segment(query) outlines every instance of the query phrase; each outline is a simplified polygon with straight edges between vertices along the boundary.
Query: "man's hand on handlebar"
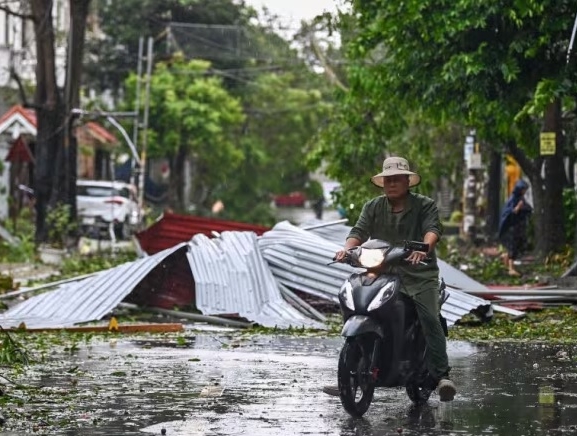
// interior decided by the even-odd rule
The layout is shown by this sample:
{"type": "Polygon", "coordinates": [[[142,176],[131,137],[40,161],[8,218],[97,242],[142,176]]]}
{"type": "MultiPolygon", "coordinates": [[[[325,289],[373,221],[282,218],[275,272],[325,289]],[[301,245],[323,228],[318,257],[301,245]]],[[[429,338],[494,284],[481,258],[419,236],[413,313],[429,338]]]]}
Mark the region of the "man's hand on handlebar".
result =
{"type": "Polygon", "coordinates": [[[336,252],[334,257],[333,260],[337,262],[343,262],[344,258],[345,259],[347,252],[345,249],[342,249],[336,252]]]}
{"type": "Polygon", "coordinates": [[[407,257],[407,261],[408,261],[414,265],[424,262],[427,257],[427,253],[420,251],[414,251],[407,257]]]}

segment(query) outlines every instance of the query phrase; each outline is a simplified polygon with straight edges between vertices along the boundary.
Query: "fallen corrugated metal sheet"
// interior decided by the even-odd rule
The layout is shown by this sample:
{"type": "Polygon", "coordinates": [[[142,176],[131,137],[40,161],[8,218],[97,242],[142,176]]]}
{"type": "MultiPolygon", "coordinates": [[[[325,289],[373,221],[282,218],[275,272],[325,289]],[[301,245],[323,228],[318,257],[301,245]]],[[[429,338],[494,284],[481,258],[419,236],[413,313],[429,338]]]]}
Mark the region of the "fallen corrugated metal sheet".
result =
{"type": "Polygon", "coordinates": [[[307,318],[283,299],[276,281],[259,251],[256,235],[251,232],[223,232],[219,238],[210,239],[204,235],[197,235],[192,240],[187,254],[196,284],[196,306],[204,314],[212,315],[227,314],[236,314],[269,327],[294,327],[301,326],[321,328],[322,324],[307,318]]]}
{"type": "Polygon", "coordinates": [[[98,320],[110,312],[155,268],[172,256],[183,255],[187,248],[187,244],[180,244],[170,249],[148,257],[107,270],[103,271],[92,277],[81,281],[66,284],[53,291],[47,292],[33,297],[17,305],[0,315],[0,324],[5,328],[16,327],[22,323],[31,328],[54,327],[65,327],[80,323],[98,320]]]}
{"type": "MultiPolygon", "coordinates": [[[[218,238],[211,239],[202,233],[198,234],[189,242],[180,244],[149,257],[105,271],[82,281],[66,284],[51,292],[33,297],[0,315],[0,325],[13,328],[23,322],[29,327],[62,327],[100,319],[123,301],[166,307],[193,304],[206,315],[237,314],[262,325],[279,327],[298,326],[319,327],[323,326],[299,312],[282,298],[279,283],[289,288],[335,302],[341,285],[354,269],[344,264],[327,265],[342,244],[336,242],[336,237],[329,238],[328,228],[317,227],[308,232],[283,221],[259,238],[252,232],[223,231],[218,238]],[[315,235],[320,229],[324,232],[323,236],[315,235]]],[[[450,297],[443,307],[443,313],[451,325],[465,314],[479,308],[491,309],[488,301],[452,289],[450,297]]],[[[464,274],[441,261],[442,274],[450,286],[462,287],[464,274]]]]}
{"type": "Polygon", "coordinates": [[[194,287],[194,279],[187,259],[185,254],[186,250],[183,250],[182,254],[177,256],[172,256],[167,261],[160,264],[149,272],[146,276],[125,299],[124,302],[131,303],[144,307],[151,307],[171,310],[177,307],[181,308],[194,307],[195,290],[194,287]]]}
{"type": "Polygon", "coordinates": [[[182,215],[171,213],[166,213],[157,222],[145,230],[136,234],[136,236],[142,248],[146,253],[153,254],[172,247],[177,244],[190,241],[192,237],[198,234],[203,234],[209,237],[213,236],[213,232],[221,233],[225,231],[251,231],[259,235],[270,229],[268,227],[244,223],[204,217],[200,217],[188,215],[182,215]]]}
{"type": "MultiPolygon", "coordinates": [[[[441,276],[447,285],[450,291],[454,293],[459,292],[459,298],[467,301],[469,297],[478,298],[466,293],[469,290],[484,290],[488,288],[470,277],[458,269],[439,259],[438,262],[441,276]]],[[[321,237],[326,240],[334,242],[341,248],[352,227],[339,223],[335,224],[327,223],[327,226],[317,227],[323,222],[315,221],[311,221],[301,226],[301,228],[313,227],[309,231],[321,237]]],[[[498,305],[492,305],[494,310],[514,316],[523,316],[524,312],[498,305]]],[[[475,301],[470,299],[469,304],[474,305],[475,301]]]]}
{"type": "MultiPolygon", "coordinates": [[[[454,289],[460,290],[475,289],[487,289],[485,286],[471,278],[461,271],[440,259],[438,261],[441,276],[447,285],[454,289]]],[[[343,245],[352,227],[342,224],[335,224],[322,227],[315,227],[308,231],[324,239],[338,244],[340,249],[343,245]]],[[[301,226],[301,228],[318,225],[319,223],[312,221],[301,226]]]]}
{"type": "Polygon", "coordinates": [[[263,234],[259,239],[259,246],[275,277],[286,286],[319,297],[337,302],[338,291],[346,279],[355,269],[345,264],[337,264],[329,265],[335,253],[342,246],[294,226],[286,221],[275,225],[272,230],[263,234]]]}
{"type": "Polygon", "coordinates": [[[319,220],[312,220],[298,226],[304,230],[307,230],[315,234],[325,240],[330,241],[336,244],[340,247],[342,247],[352,227],[342,223],[324,223],[319,220]]]}
{"type": "Polygon", "coordinates": [[[289,326],[323,328],[323,324],[312,320],[302,314],[283,299],[278,284],[271,273],[258,248],[256,234],[249,232],[225,232],[218,238],[211,239],[201,234],[197,235],[188,243],[183,243],[155,255],[102,272],[88,279],[63,285],[55,290],[31,298],[0,315],[0,325],[7,328],[18,326],[23,322],[30,328],[68,327],[75,324],[98,320],[110,312],[122,301],[157,307],[174,307],[175,303],[188,304],[194,303],[206,315],[236,314],[265,326],[285,328],[289,326]]]}
{"type": "MultiPolygon", "coordinates": [[[[271,231],[265,233],[259,240],[259,246],[273,273],[280,282],[291,288],[337,302],[337,296],[341,286],[353,269],[349,265],[338,264],[327,266],[337,250],[341,248],[350,228],[341,224],[307,230],[296,227],[286,221],[277,224],[271,231]],[[334,227],[334,235],[330,232],[334,227]],[[341,243],[336,242],[342,237],[341,243]]],[[[442,311],[450,326],[464,315],[478,309],[490,314],[491,302],[450,288],[450,296],[443,306],[442,311]]],[[[462,282],[464,274],[444,262],[440,262],[441,276],[448,283],[454,285],[467,284],[470,282],[462,282]]]]}

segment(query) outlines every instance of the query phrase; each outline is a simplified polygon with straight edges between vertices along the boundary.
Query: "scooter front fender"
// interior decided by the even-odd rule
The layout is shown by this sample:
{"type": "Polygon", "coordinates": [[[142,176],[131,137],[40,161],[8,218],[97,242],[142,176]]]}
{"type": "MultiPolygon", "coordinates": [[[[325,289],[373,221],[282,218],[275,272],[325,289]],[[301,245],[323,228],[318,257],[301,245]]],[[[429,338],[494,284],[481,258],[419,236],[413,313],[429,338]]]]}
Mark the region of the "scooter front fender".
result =
{"type": "Polygon", "coordinates": [[[367,316],[359,315],[354,315],[349,318],[345,323],[342,330],[341,335],[345,337],[351,337],[369,333],[374,333],[378,334],[381,338],[385,336],[384,335],[383,328],[373,319],[367,316]]]}

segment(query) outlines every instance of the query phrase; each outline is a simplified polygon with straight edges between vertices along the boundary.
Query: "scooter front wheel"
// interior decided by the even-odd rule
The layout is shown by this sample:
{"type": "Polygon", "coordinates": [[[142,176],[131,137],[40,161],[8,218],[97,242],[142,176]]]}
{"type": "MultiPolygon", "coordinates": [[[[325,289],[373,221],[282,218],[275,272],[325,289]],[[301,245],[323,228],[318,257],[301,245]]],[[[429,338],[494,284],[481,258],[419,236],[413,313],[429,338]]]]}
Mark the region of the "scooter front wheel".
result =
{"type": "Polygon", "coordinates": [[[425,404],[428,400],[433,390],[418,386],[416,383],[410,382],[406,387],[406,391],[409,398],[414,404],[419,405],[425,404]]]}
{"type": "Polygon", "coordinates": [[[373,399],[375,384],[371,372],[371,364],[372,348],[367,346],[370,350],[364,349],[358,338],[348,338],[342,348],[339,356],[338,373],[338,383],[341,402],[345,410],[351,415],[355,417],[360,417],[364,415],[368,409],[373,399]]]}

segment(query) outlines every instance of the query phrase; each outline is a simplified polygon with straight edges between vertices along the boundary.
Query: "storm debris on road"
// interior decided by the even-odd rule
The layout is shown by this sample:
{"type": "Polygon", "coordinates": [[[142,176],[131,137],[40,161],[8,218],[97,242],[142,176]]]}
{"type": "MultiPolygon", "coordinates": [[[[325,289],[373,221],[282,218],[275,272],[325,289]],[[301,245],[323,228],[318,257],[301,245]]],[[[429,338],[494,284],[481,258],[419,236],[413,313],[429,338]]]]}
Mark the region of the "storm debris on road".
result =
{"type": "MultiPolygon", "coordinates": [[[[102,319],[122,303],[134,304],[141,308],[178,309],[180,313],[199,311],[204,315],[215,317],[214,322],[223,324],[228,319],[258,324],[266,327],[287,328],[291,327],[321,329],[325,328],[325,317],[308,302],[315,300],[322,302],[337,310],[338,292],[353,268],[343,264],[328,265],[339,246],[336,241],[346,229],[339,221],[333,229],[338,236],[329,238],[331,224],[310,226],[309,230],[297,227],[285,221],[259,236],[251,231],[234,231],[214,232],[211,239],[204,233],[196,234],[191,240],[154,254],[87,277],[79,277],[78,281],[60,284],[56,289],[32,297],[14,306],[0,316],[0,322],[5,327],[15,327],[23,322],[30,328],[66,327],[102,319]]],[[[459,275],[441,263],[441,274],[451,288],[449,298],[443,307],[443,314],[451,326],[464,315],[472,313],[486,320],[492,316],[491,302],[455,289],[469,286],[470,278],[458,271],[459,275]]]]}

